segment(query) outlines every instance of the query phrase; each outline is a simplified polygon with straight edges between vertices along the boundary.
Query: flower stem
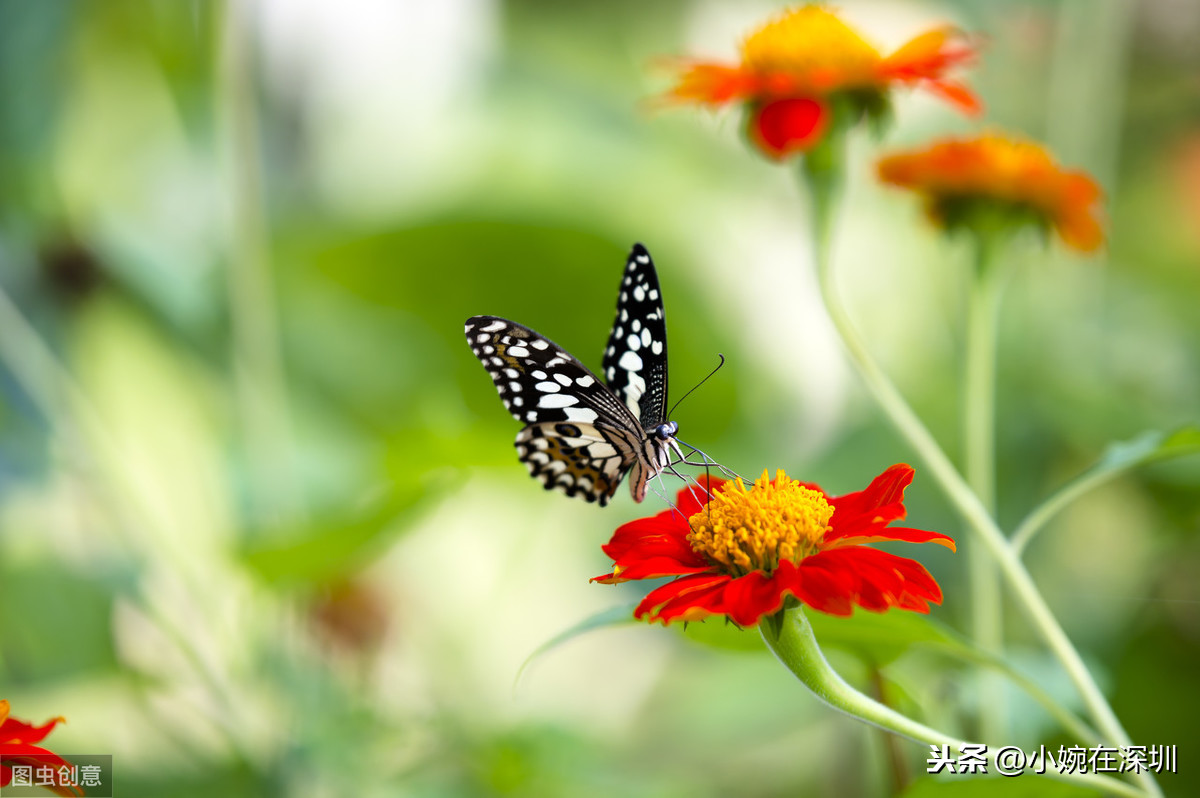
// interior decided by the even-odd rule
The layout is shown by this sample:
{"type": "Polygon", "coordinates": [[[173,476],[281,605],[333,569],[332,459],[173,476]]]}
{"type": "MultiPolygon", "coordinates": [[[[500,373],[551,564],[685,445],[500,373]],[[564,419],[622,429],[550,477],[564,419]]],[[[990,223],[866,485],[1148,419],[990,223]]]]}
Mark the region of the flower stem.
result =
{"type": "Polygon", "coordinates": [[[222,6],[216,104],[221,125],[220,136],[230,240],[227,273],[234,380],[240,412],[255,511],[259,521],[298,513],[299,495],[292,487],[293,454],[290,437],[290,417],[286,395],[286,381],[279,337],[263,199],[262,174],[258,140],[260,132],[253,86],[251,29],[245,4],[229,0],[222,6]]]}
{"type": "MultiPolygon", "coordinates": [[[[856,719],[920,743],[947,747],[954,753],[969,743],[911,719],[874,700],[850,686],[832,668],[824,657],[801,607],[762,620],[758,626],[763,641],[780,662],[803,684],[827,705],[856,719]]],[[[1082,773],[1060,773],[1054,768],[1047,767],[1045,776],[1097,788],[1110,794],[1140,798],[1148,794],[1133,785],[1111,777],[1082,773]]],[[[995,749],[988,749],[989,762],[994,763],[995,749]]]]}
{"type": "MultiPolygon", "coordinates": [[[[996,336],[1000,298],[1000,277],[993,261],[998,242],[996,236],[980,232],[976,237],[976,265],[970,282],[966,324],[966,353],[964,369],[964,413],[965,475],[967,482],[989,514],[995,516],[995,402],[996,336]]],[[[999,656],[1003,649],[1003,608],[998,573],[989,551],[980,545],[969,545],[967,551],[974,642],[985,651],[999,656]]],[[[1007,729],[1002,681],[995,674],[983,673],[980,677],[979,713],[979,735],[983,740],[1005,741],[1007,729]]]]}
{"type": "MultiPolygon", "coordinates": [[[[837,194],[836,181],[826,181],[833,189],[813,185],[813,234],[818,282],[824,305],[852,360],[867,387],[893,424],[923,461],[951,503],[995,560],[1017,603],[1071,679],[1099,730],[1111,744],[1130,747],[1131,740],[1086,666],[993,518],[922,422],[868,352],[834,290],[830,258],[834,200],[837,194]]],[[[1149,795],[1161,796],[1161,791],[1149,772],[1136,776],[1149,795]]]]}

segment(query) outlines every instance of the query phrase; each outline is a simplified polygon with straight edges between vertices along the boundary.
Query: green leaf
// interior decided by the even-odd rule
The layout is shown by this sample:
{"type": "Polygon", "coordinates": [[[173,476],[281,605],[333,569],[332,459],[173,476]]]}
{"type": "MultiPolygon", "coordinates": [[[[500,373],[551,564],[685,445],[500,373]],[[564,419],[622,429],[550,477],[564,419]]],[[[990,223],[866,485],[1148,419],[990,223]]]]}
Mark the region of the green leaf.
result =
{"type": "Polygon", "coordinates": [[[873,613],[861,610],[848,617],[839,617],[814,612],[807,615],[821,646],[832,646],[852,653],[873,667],[880,667],[898,658],[916,643],[936,643],[952,646],[956,641],[950,632],[922,614],[906,612],[873,613]]]}
{"type": "Polygon", "coordinates": [[[514,690],[526,669],[536,660],[573,639],[593,630],[626,624],[634,622],[633,613],[637,602],[615,606],[592,615],[565,630],[541,645],[529,655],[518,670],[514,680],[514,690]]]}
{"type": "Polygon", "coordinates": [[[1131,440],[1110,444],[1093,470],[1110,470],[1125,469],[1160,460],[1200,453],[1200,426],[1185,426],[1169,433],[1158,431],[1148,431],[1131,440]]]}
{"type": "Polygon", "coordinates": [[[1070,482],[1029,513],[1012,535],[1012,546],[1017,553],[1021,552],[1050,519],[1077,498],[1101,484],[1135,467],[1154,462],[1200,453],[1200,426],[1186,426],[1169,433],[1149,431],[1129,441],[1110,444],[1096,465],[1070,482]]]}
{"type": "Polygon", "coordinates": [[[689,639],[700,644],[718,649],[762,653],[767,653],[759,633],[755,627],[743,628],[721,617],[711,617],[703,621],[679,625],[680,633],[689,639]]]}

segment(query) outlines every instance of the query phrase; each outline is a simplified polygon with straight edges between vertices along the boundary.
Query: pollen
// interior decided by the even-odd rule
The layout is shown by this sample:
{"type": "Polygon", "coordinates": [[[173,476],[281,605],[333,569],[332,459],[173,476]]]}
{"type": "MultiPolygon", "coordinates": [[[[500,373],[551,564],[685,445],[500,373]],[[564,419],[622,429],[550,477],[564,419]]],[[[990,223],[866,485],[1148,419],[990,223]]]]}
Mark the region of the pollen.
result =
{"type": "Polygon", "coordinates": [[[695,551],[732,574],[743,575],[759,569],[770,574],[783,559],[796,563],[819,550],[834,510],[821,492],[805,487],[778,469],[775,480],[769,480],[766,470],[749,491],[740,479],[719,488],[705,507],[689,519],[690,532],[687,539],[695,551]]]}
{"type": "Polygon", "coordinates": [[[879,52],[833,13],[819,6],[809,5],[790,11],[770,22],[746,38],[742,45],[743,64],[750,69],[764,73],[781,72],[791,74],[814,89],[821,89],[823,84],[849,85],[872,82],[882,58],[879,52]]]}

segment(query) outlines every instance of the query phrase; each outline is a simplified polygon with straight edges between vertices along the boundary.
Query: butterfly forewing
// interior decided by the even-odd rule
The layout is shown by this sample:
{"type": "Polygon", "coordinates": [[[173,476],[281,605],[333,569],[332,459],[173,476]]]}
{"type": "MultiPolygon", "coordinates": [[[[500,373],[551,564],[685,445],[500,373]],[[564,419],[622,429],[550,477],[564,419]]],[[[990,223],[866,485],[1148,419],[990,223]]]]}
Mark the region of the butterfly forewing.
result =
{"type": "Polygon", "coordinates": [[[667,408],[667,349],[665,319],[658,278],[650,255],[641,244],[636,244],[628,257],[618,296],[617,313],[603,357],[602,370],[609,387],[637,417],[643,430],[652,430],[665,420],[667,408]]]}
{"type": "Polygon", "coordinates": [[[627,443],[631,436],[645,437],[635,419],[616,396],[579,361],[545,337],[517,323],[493,316],[476,316],[466,322],[465,333],[474,353],[489,373],[509,413],[527,425],[515,441],[521,460],[546,486],[606,504],[636,453],[627,443]]]}

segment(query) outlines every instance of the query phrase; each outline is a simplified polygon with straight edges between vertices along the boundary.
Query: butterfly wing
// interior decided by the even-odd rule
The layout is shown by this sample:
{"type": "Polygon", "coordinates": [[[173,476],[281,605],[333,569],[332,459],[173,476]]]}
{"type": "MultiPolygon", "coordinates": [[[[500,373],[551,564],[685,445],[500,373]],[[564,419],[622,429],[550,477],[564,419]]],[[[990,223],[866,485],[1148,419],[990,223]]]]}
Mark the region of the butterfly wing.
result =
{"type": "Polygon", "coordinates": [[[567,494],[606,504],[627,470],[642,457],[645,435],[636,419],[617,396],[583,364],[547,338],[515,322],[492,316],[475,316],[466,321],[465,332],[470,346],[493,380],[502,401],[513,416],[527,425],[518,435],[516,444],[520,458],[547,489],[561,489],[567,494]]]}
{"type": "Polygon", "coordinates": [[[609,387],[625,404],[638,420],[642,429],[649,431],[665,421],[667,410],[667,348],[665,318],[657,274],[648,251],[640,243],[634,245],[628,257],[619,292],[616,317],[604,352],[602,371],[609,387]]]}

